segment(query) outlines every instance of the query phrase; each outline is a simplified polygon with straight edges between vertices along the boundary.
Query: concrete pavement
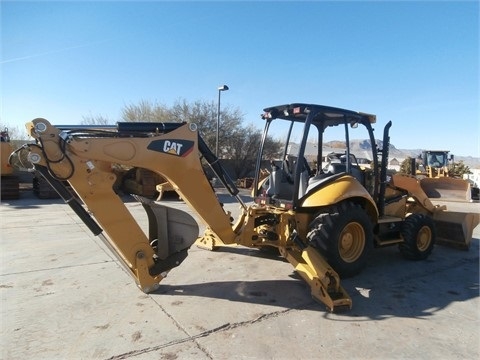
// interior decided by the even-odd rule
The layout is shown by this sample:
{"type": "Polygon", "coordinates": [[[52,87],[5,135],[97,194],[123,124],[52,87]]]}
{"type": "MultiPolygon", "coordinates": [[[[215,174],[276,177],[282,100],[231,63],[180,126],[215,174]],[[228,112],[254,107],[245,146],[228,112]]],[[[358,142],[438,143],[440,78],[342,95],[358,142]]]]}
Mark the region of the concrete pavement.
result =
{"type": "MultiPolygon", "coordinates": [[[[480,225],[474,230],[474,239],[468,252],[437,246],[429,259],[421,262],[404,261],[396,247],[374,250],[368,268],[356,277],[341,282],[353,300],[353,309],[348,313],[332,314],[311,298],[309,287],[294,273],[291,265],[273,255],[242,247],[226,248],[211,252],[193,247],[182,265],[172,270],[156,293],[147,295],[138,290],[134,282],[100,240],[92,235],[62,200],[39,200],[25,190],[19,200],[1,202],[1,263],[0,290],[2,298],[1,317],[1,359],[315,359],[322,358],[345,359],[474,359],[480,356],[479,245],[480,225]]],[[[447,203],[451,210],[480,211],[480,204],[447,203]]],[[[127,207],[140,218],[144,215],[142,206],[131,201],[127,207]]],[[[239,206],[225,198],[226,208],[235,213],[239,206]]],[[[182,201],[168,200],[171,206],[187,209],[182,201]]]]}

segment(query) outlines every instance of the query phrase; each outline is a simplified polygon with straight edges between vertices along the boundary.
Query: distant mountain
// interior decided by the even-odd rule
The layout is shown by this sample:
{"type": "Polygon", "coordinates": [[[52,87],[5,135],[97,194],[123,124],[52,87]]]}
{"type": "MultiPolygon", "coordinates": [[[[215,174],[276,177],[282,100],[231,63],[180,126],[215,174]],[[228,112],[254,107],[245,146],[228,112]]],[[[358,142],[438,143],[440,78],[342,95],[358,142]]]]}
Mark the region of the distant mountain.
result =
{"type": "MultiPolygon", "coordinates": [[[[370,139],[356,139],[354,140],[350,140],[352,153],[359,158],[366,158],[371,160],[371,153],[372,145],[370,139]]],[[[391,159],[395,158],[400,162],[409,157],[414,158],[420,155],[424,149],[398,149],[392,144],[390,144],[389,151],[389,158],[391,159]]],[[[457,162],[462,161],[472,169],[476,168],[480,168],[480,158],[476,158],[471,156],[466,157],[464,156],[455,156],[455,161],[457,162]]],[[[330,141],[324,143],[324,148],[328,151],[342,151],[345,147],[345,142],[341,141],[330,141]]],[[[383,141],[376,139],[376,145],[379,149],[383,149],[383,141]]]]}

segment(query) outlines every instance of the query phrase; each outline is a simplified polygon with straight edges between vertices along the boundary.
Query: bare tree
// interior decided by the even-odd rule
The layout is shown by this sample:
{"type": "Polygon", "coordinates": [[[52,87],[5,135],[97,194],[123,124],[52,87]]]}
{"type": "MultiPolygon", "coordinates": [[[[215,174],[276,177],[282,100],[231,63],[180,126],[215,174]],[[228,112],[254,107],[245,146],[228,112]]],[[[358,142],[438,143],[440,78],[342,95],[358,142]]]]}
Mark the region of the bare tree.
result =
{"type": "Polygon", "coordinates": [[[158,103],[154,103],[147,100],[141,100],[138,104],[134,104],[126,105],[122,112],[122,120],[129,122],[173,122],[170,115],[170,109],[166,106],[162,104],[158,103]]]}
{"type": "MultiPolygon", "coordinates": [[[[262,133],[252,125],[248,126],[249,127],[240,128],[231,136],[227,146],[223,148],[227,158],[232,159],[233,169],[237,178],[242,178],[247,176],[254,170],[257,156],[260,148],[262,133]]],[[[264,158],[274,159],[280,157],[280,151],[282,146],[282,142],[268,138],[267,137],[264,147],[264,158]]]]}
{"type": "MultiPolygon", "coordinates": [[[[190,103],[185,100],[179,100],[170,108],[162,104],[143,100],[138,104],[131,104],[126,106],[122,112],[122,120],[132,122],[139,122],[143,121],[150,122],[183,122],[194,123],[198,126],[199,132],[208,146],[213,149],[216,142],[217,108],[215,102],[207,102],[197,101],[190,103]]],[[[220,115],[219,138],[219,148],[222,149],[233,134],[237,132],[241,125],[243,117],[239,109],[233,109],[225,106],[220,115]]]]}
{"type": "MultiPolygon", "coordinates": [[[[176,102],[171,111],[172,118],[181,121],[197,124],[200,133],[205,142],[211,149],[215,149],[216,141],[217,113],[217,105],[213,102],[205,102],[197,101],[191,104],[184,100],[176,102]]],[[[241,124],[243,119],[243,115],[238,108],[225,107],[220,111],[219,134],[219,144],[220,154],[223,154],[228,143],[232,137],[241,128],[241,124]]]]}
{"type": "MultiPolygon", "coordinates": [[[[192,103],[183,99],[175,102],[173,106],[169,107],[160,103],[143,100],[136,104],[128,104],[122,111],[121,117],[123,121],[132,122],[181,122],[194,123],[198,126],[199,132],[210,150],[216,148],[217,114],[217,104],[213,102],[196,101],[192,103]]],[[[224,106],[220,112],[219,133],[219,157],[230,163],[237,178],[245,176],[253,170],[261,139],[261,131],[251,126],[242,126],[244,116],[238,108],[224,106]]],[[[269,157],[275,157],[279,148],[278,142],[271,139],[267,139],[266,151],[270,152],[269,157]]],[[[92,124],[103,124],[104,118],[100,116],[95,117],[91,116],[83,119],[92,124]]]]}
{"type": "Polygon", "coordinates": [[[10,140],[26,140],[28,139],[28,135],[25,127],[22,127],[21,129],[17,126],[9,126],[9,125],[2,122],[0,122],[0,130],[5,131],[3,130],[7,130],[9,135],[10,140]]]}
{"type": "Polygon", "coordinates": [[[108,125],[111,123],[108,118],[98,115],[95,116],[91,114],[88,116],[83,116],[83,120],[81,122],[82,125],[108,125]]]}

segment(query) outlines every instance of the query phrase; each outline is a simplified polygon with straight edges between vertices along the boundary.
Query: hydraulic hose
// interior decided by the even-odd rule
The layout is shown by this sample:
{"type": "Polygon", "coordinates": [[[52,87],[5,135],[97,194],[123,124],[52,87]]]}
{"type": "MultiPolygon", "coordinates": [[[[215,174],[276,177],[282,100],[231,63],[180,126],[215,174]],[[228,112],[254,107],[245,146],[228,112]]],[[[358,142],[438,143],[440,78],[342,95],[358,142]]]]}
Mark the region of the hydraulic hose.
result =
{"type": "Polygon", "coordinates": [[[103,230],[84,208],[75,198],[69,190],[65,186],[62,182],[54,178],[49,172],[47,168],[43,166],[35,165],[35,169],[41,174],[50,185],[61,197],[71,208],[79,217],[92,232],[96,236],[100,234],[103,230]]]}

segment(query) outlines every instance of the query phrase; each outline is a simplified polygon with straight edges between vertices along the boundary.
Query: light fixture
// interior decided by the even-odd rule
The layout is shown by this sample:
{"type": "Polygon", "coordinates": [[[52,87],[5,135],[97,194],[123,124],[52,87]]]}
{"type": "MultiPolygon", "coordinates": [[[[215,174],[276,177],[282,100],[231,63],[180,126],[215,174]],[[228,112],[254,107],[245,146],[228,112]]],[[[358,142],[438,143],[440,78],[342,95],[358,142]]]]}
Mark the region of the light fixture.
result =
{"type": "Polygon", "coordinates": [[[219,133],[220,113],[220,108],[221,92],[229,90],[229,88],[227,85],[223,85],[218,87],[218,100],[217,117],[216,136],[216,149],[215,154],[218,159],[218,151],[219,137],[219,133]]]}

